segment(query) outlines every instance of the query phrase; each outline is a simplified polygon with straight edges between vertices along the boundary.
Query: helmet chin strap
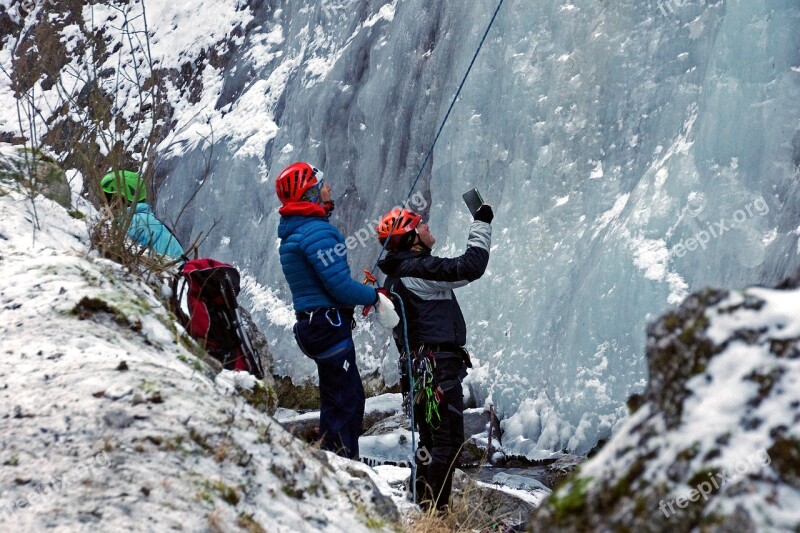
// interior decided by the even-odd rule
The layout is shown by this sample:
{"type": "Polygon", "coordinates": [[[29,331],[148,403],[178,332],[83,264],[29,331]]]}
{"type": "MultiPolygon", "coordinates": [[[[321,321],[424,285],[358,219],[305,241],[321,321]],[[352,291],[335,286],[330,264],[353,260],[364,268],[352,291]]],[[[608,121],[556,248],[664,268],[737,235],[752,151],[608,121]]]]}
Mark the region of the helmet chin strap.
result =
{"type": "Polygon", "coordinates": [[[411,249],[420,251],[431,252],[432,250],[431,248],[424,243],[422,241],[418,233],[417,233],[414,244],[412,245],[411,249]]]}

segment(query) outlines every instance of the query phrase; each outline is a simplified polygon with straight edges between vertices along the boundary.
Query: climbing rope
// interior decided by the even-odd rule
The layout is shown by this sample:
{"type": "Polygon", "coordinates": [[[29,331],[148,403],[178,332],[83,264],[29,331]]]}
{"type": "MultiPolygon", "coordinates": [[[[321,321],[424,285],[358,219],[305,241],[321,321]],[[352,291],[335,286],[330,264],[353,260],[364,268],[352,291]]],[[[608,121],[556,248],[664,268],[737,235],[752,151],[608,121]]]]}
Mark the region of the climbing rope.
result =
{"type": "Polygon", "coordinates": [[[406,199],[406,203],[410,199],[416,186],[440,136],[455,104],[463,88],[469,74],[492,26],[502,5],[504,0],[500,0],[476,50],[469,65],[444,118],[425,157],[406,199]]]}
{"type": "MultiPolygon", "coordinates": [[[[428,161],[441,134],[455,104],[464,86],[468,76],[471,70],[502,5],[505,0],[500,0],[483,35],[460,84],[441,123],[439,128],[429,149],[412,184],[411,188],[403,204],[401,205],[407,205],[412,195],[428,161]]],[[[370,273],[374,273],[390,239],[387,238],[383,244],[375,263],[370,273]]],[[[398,218],[390,233],[394,231],[399,220],[398,218]]]]}
{"type": "MultiPolygon", "coordinates": [[[[413,394],[415,387],[414,379],[411,362],[411,355],[408,338],[408,334],[404,303],[402,299],[398,293],[391,291],[390,293],[396,298],[400,306],[400,310],[402,318],[403,330],[404,353],[406,354],[407,374],[410,381],[410,394],[413,394]]],[[[410,464],[411,466],[411,484],[413,503],[417,504],[416,483],[416,457],[415,422],[413,403],[410,409],[410,413],[412,452],[410,464]]]]}

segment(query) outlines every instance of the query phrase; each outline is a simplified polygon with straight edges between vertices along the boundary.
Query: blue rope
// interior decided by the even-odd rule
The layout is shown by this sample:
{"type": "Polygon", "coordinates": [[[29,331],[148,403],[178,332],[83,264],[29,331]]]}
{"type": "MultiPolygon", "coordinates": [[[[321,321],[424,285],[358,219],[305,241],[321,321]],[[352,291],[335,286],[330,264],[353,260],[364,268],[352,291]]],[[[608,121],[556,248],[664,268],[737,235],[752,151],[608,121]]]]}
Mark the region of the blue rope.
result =
{"type": "Polygon", "coordinates": [[[491,28],[502,5],[504,0],[500,0],[476,50],[454,97],[442,122],[432,144],[425,157],[418,173],[413,183],[410,191],[406,199],[406,203],[410,199],[417,184],[430,157],[454,106],[462,90],[468,76],[482,47],[491,28]]]}
{"type": "MultiPolygon", "coordinates": [[[[483,45],[490,30],[504,1],[500,0],[486,29],[459,86],[455,95],[452,100],[445,116],[429,149],[421,165],[418,173],[414,181],[403,205],[407,205],[430,157],[454,106],[461,92],[469,74],[483,45]]],[[[375,263],[371,271],[373,275],[384,252],[390,239],[388,237],[383,244],[375,263]]],[[[395,221],[395,227],[398,221],[395,221]]],[[[393,226],[392,231],[395,229],[393,226]]]]}
{"type": "Polygon", "coordinates": [[[393,291],[389,293],[396,297],[399,303],[403,322],[403,331],[404,349],[406,354],[407,364],[407,372],[409,377],[410,383],[409,399],[410,405],[411,439],[412,443],[411,470],[411,484],[413,503],[417,504],[416,483],[416,443],[414,429],[415,431],[414,402],[414,379],[411,362],[411,355],[408,338],[407,325],[404,303],[400,295],[393,291]]]}

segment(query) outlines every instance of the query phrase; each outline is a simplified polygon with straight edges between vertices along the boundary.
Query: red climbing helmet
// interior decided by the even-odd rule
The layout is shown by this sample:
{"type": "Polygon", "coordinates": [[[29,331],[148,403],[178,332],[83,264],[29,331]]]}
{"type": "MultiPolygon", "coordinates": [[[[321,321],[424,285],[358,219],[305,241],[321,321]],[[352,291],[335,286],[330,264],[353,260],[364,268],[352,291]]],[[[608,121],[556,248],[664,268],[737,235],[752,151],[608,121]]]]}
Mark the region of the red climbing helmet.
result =
{"type": "Polygon", "coordinates": [[[321,178],[322,172],[318,169],[305,162],[297,162],[288,166],[281,172],[276,181],[276,194],[284,206],[293,202],[298,202],[307,190],[318,183],[317,175],[321,178]]]}
{"type": "Polygon", "coordinates": [[[384,243],[387,238],[390,239],[387,247],[391,250],[395,249],[405,236],[414,230],[421,223],[421,216],[415,212],[405,209],[395,208],[383,216],[376,228],[379,240],[384,243]]]}

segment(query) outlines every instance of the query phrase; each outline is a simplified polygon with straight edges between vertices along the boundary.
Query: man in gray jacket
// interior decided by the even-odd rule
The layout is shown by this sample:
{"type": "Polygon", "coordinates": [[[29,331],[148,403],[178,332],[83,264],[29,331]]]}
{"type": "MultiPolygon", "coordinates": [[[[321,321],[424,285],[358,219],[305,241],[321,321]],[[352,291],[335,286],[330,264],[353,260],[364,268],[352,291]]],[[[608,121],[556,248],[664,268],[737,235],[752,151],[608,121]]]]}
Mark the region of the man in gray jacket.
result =
{"type": "Polygon", "coordinates": [[[390,252],[378,265],[387,276],[383,287],[401,297],[406,312],[392,334],[401,354],[401,369],[404,393],[409,393],[410,384],[405,374],[403,329],[406,322],[416,390],[411,393],[416,423],[420,433],[420,450],[425,449],[427,454],[417,454],[417,490],[421,505],[442,510],[448,505],[452,483],[452,473],[464,438],[462,381],[471,365],[468,354],[463,347],[466,342],[466,324],[453,290],[480,278],[485,271],[489,258],[493,213],[490,205],[481,205],[470,228],[465,254],[454,258],[442,258],[430,255],[435,239],[418,214],[408,210],[395,209],[385,215],[377,228],[379,238],[390,252]]]}

